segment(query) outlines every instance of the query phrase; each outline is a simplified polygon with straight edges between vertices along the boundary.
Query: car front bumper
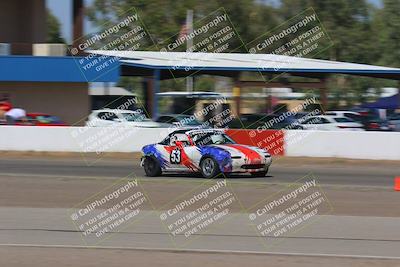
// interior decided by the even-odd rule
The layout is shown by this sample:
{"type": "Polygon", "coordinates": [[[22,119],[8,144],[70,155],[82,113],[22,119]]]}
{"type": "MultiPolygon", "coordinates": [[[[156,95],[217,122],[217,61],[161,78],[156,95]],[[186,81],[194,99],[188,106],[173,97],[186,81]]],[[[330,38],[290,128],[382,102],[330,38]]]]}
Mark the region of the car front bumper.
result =
{"type": "Polygon", "coordinates": [[[243,159],[233,159],[232,162],[232,168],[231,172],[234,173],[247,173],[256,172],[267,171],[270,166],[272,162],[272,157],[270,156],[266,157],[259,162],[247,162],[243,159]]]}

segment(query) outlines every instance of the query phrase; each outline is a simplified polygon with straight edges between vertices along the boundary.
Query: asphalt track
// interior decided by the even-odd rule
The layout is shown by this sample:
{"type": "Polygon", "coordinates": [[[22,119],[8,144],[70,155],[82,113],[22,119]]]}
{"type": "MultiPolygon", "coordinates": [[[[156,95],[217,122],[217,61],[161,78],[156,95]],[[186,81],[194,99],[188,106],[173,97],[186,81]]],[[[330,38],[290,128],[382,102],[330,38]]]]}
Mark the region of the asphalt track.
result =
{"type": "MultiPolygon", "coordinates": [[[[82,159],[79,155],[63,157],[21,157],[13,156],[0,158],[0,255],[4,255],[8,262],[22,267],[24,263],[10,256],[23,252],[33,256],[53,249],[54,254],[66,255],[66,250],[76,256],[85,248],[93,248],[93,262],[105,251],[120,251],[142,252],[137,261],[150,250],[153,255],[163,255],[168,258],[168,253],[177,253],[175,259],[170,261],[171,266],[190,254],[194,257],[201,255],[211,259],[213,255],[226,254],[225,261],[228,266],[231,257],[250,257],[246,265],[257,266],[258,258],[266,254],[274,265],[279,266],[280,256],[291,255],[293,262],[287,259],[284,265],[302,266],[296,261],[304,257],[312,257],[313,261],[305,261],[307,267],[322,263],[326,266],[340,264],[343,259],[349,259],[349,266],[359,263],[394,267],[400,260],[399,250],[400,246],[400,212],[398,208],[400,193],[393,191],[393,177],[400,175],[400,164],[389,162],[303,159],[288,160],[284,158],[275,160],[268,176],[264,178],[253,178],[241,176],[227,177],[237,190],[238,196],[244,203],[253,201],[264,194],[272,195],[283,190],[303,177],[312,175],[324,191],[333,207],[327,214],[317,214],[305,229],[282,236],[268,236],[267,241],[259,236],[249,221],[248,211],[232,210],[223,226],[191,235],[190,242],[186,243],[187,238],[179,235],[173,238],[160,221],[160,215],[165,209],[165,202],[195,185],[205,181],[197,175],[169,175],[157,178],[145,178],[136,158],[91,158],[82,159]],[[138,178],[148,191],[153,201],[153,208],[142,210],[140,223],[130,224],[122,230],[106,233],[100,243],[82,240],[82,232],[75,228],[69,217],[73,206],[124,177],[138,178]]],[[[140,261],[148,262],[147,258],[140,261]]]]}
{"type": "MultiPolygon", "coordinates": [[[[388,164],[381,161],[353,161],[327,161],[325,160],[313,162],[313,159],[288,161],[285,159],[278,158],[274,160],[267,178],[251,178],[245,175],[236,175],[228,178],[238,181],[254,182],[289,183],[293,182],[299,178],[310,173],[314,174],[318,179],[321,184],[332,185],[341,185],[370,186],[392,187],[394,177],[399,175],[400,171],[400,164],[392,162],[388,164]]],[[[26,176],[49,177],[84,177],[119,178],[133,174],[139,177],[144,177],[144,171],[139,165],[139,159],[132,156],[132,159],[113,159],[101,157],[86,158],[78,154],[74,157],[65,157],[55,158],[43,157],[38,159],[33,157],[13,158],[9,159],[5,158],[0,158],[0,175],[7,176],[22,177],[26,176]]],[[[167,174],[166,177],[185,179],[189,179],[202,178],[197,175],[167,174]]]]}

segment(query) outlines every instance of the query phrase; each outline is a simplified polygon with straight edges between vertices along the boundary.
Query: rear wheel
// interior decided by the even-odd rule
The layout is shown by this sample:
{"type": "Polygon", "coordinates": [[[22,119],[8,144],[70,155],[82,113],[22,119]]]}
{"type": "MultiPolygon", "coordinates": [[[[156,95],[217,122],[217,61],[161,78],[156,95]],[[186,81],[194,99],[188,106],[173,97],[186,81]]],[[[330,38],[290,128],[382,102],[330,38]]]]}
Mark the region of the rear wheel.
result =
{"type": "Polygon", "coordinates": [[[250,173],[252,177],[265,177],[268,172],[268,168],[264,171],[254,172],[250,173]]]}
{"type": "Polygon", "coordinates": [[[144,160],[143,165],[146,176],[153,177],[161,175],[162,171],[160,165],[157,160],[151,157],[146,157],[144,160]]]}
{"type": "Polygon", "coordinates": [[[220,172],[218,164],[215,159],[214,159],[210,157],[205,157],[207,158],[202,159],[200,163],[200,167],[201,173],[202,174],[204,178],[213,178],[217,176],[220,172]]]}

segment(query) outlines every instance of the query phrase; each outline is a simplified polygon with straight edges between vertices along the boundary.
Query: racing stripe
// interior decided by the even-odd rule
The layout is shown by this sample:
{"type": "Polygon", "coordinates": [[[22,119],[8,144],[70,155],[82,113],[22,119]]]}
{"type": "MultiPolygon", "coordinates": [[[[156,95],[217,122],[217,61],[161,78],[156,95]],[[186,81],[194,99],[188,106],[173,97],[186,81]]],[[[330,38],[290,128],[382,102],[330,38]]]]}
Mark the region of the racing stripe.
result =
{"type": "Polygon", "coordinates": [[[262,158],[260,154],[252,149],[246,146],[241,145],[237,144],[226,144],[224,145],[238,150],[244,154],[247,159],[249,165],[250,164],[258,164],[262,162],[262,158]]]}
{"type": "Polygon", "coordinates": [[[186,153],[184,149],[181,149],[181,164],[182,164],[188,168],[194,171],[198,170],[197,166],[195,165],[186,153]]]}
{"type": "Polygon", "coordinates": [[[219,145],[208,145],[209,147],[213,147],[218,148],[222,150],[226,151],[232,154],[232,153],[241,155],[242,153],[236,149],[230,147],[226,145],[221,145],[217,144],[219,145]]]}
{"type": "MultiPolygon", "coordinates": [[[[186,153],[184,149],[182,148],[180,148],[180,152],[181,160],[180,165],[183,165],[188,168],[194,171],[197,171],[198,169],[197,167],[192,161],[186,153]]],[[[171,154],[173,150],[177,149],[178,147],[174,146],[176,147],[168,146],[164,146],[165,150],[170,154],[171,154]]]]}

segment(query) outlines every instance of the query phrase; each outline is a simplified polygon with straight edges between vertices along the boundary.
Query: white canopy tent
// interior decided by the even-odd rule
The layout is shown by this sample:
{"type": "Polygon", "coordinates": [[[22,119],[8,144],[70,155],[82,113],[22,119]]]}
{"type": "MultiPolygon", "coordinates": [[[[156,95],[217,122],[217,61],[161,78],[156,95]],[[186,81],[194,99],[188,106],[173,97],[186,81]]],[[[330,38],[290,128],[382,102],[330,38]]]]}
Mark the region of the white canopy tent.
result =
{"type": "Polygon", "coordinates": [[[334,61],[286,56],[270,54],[252,54],[230,53],[200,53],[178,52],[162,52],[140,51],[120,51],[92,50],[87,52],[94,54],[111,56],[120,58],[120,62],[124,65],[133,67],[176,71],[183,70],[209,70],[232,71],[250,71],[273,72],[278,73],[282,72],[313,73],[341,73],[356,74],[360,75],[364,74],[368,76],[372,75],[385,76],[400,79],[400,69],[387,67],[334,61]]]}
{"type": "MultiPolygon", "coordinates": [[[[126,76],[136,76],[151,77],[153,81],[147,91],[148,96],[151,100],[152,104],[149,108],[154,117],[157,112],[157,94],[159,91],[159,81],[162,79],[170,79],[176,77],[185,77],[191,75],[207,74],[232,77],[236,78],[236,87],[246,86],[281,87],[288,87],[288,84],[283,84],[278,82],[252,81],[238,81],[239,72],[259,72],[263,74],[277,74],[286,73],[293,76],[297,76],[320,79],[320,82],[302,82],[292,83],[299,87],[308,88],[320,88],[321,103],[326,107],[327,103],[327,96],[325,82],[325,78],[330,74],[343,74],[358,75],[370,77],[400,80],[400,68],[395,68],[353,63],[306,58],[302,58],[269,54],[217,53],[162,52],[146,51],[123,51],[91,50],[87,52],[95,55],[117,57],[121,65],[121,75],[126,76]]],[[[236,97],[238,114],[240,110],[240,95],[236,97]]]]}

